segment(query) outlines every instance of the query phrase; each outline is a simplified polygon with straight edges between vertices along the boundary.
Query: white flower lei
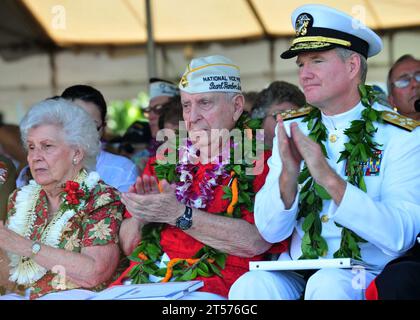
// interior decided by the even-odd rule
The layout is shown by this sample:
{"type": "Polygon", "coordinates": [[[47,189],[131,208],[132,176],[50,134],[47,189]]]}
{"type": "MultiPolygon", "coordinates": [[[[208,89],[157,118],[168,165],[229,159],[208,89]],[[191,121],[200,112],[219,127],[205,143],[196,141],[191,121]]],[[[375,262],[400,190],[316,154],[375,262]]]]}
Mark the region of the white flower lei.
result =
{"type": "MultiPolygon", "coordinates": [[[[32,233],[36,215],[35,208],[41,192],[41,186],[37,184],[34,180],[31,180],[27,186],[24,186],[17,194],[15,207],[17,212],[10,218],[7,228],[28,239],[32,233]]],[[[21,285],[28,286],[40,279],[46,274],[48,270],[38,264],[32,259],[11,253],[7,253],[10,259],[10,275],[9,280],[21,285]]],[[[58,247],[64,228],[67,223],[78,211],[84,207],[86,201],[81,201],[74,210],[72,209],[64,211],[59,209],[58,211],[42,233],[40,243],[56,248],[58,247]]],[[[87,175],[86,171],[82,171],[74,181],[80,183],[81,188],[86,187],[90,191],[95,187],[100,178],[97,172],[92,172],[87,175]]]]}

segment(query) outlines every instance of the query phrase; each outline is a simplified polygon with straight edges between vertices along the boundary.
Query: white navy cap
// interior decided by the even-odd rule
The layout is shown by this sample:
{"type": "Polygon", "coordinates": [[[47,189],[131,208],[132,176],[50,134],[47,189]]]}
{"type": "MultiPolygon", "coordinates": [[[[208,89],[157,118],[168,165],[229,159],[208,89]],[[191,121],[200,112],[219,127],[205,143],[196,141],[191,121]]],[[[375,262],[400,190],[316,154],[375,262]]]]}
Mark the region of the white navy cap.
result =
{"type": "Polygon", "coordinates": [[[149,98],[152,99],[159,96],[164,96],[173,97],[179,95],[179,91],[176,85],[177,84],[172,83],[172,82],[157,78],[153,78],[149,79],[149,98]]]}
{"type": "Polygon", "coordinates": [[[376,55],[381,51],[383,46],[381,38],[374,32],[363,24],[363,23],[347,14],[327,6],[311,4],[298,7],[292,14],[292,24],[295,30],[295,37],[290,48],[281,54],[281,58],[286,59],[292,58],[302,52],[319,51],[323,51],[332,49],[336,47],[342,47],[360,53],[366,58],[376,55]]]}
{"type": "Polygon", "coordinates": [[[187,67],[179,83],[179,89],[188,93],[222,92],[234,92],[241,93],[241,84],[239,67],[233,63],[230,59],[220,55],[213,55],[215,56],[210,56],[193,59],[187,67]]]}

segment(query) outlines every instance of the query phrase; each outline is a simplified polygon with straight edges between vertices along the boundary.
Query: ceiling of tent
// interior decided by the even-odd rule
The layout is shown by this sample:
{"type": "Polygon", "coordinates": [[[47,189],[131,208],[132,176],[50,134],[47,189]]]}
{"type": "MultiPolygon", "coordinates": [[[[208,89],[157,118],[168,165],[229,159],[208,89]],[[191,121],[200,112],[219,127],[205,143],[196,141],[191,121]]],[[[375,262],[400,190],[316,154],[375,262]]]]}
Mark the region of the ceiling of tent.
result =
{"type": "MultiPolygon", "coordinates": [[[[385,30],[420,26],[420,0],[366,0],[326,1],[290,0],[286,1],[272,0],[151,0],[153,27],[155,42],[159,44],[205,41],[227,40],[290,36],[293,32],[290,19],[291,11],[304,3],[316,3],[325,4],[342,10],[363,21],[374,30],[385,30]]],[[[147,43],[147,38],[145,0],[17,0],[27,9],[51,40],[59,46],[88,45],[130,45],[147,43]]]]}

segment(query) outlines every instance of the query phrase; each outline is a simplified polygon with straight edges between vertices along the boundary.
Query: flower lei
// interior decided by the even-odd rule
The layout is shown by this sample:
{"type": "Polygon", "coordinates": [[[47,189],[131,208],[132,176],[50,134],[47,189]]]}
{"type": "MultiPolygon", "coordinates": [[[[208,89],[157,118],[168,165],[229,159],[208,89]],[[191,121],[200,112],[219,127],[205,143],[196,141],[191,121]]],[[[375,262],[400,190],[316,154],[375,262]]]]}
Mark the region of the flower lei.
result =
{"type": "MultiPolygon", "coordinates": [[[[219,185],[224,178],[231,176],[230,186],[223,186],[224,194],[223,198],[231,201],[227,211],[217,214],[237,218],[241,217],[241,207],[245,207],[251,211],[253,207],[252,199],[255,194],[253,190],[253,181],[255,176],[247,175],[245,170],[254,166],[242,160],[241,164],[223,164],[219,163],[208,165],[199,184],[199,193],[192,190],[192,172],[197,166],[182,161],[178,164],[155,164],[155,170],[159,180],[166,179],[170,183],[177,182],[176,196],[179,201],[196,208],[205,208],[213,198],[213,188],[219,185]]],[[[189,259],[174,258],[169,261],[165,267],[160,268],[156,265],[162,259],[163,251],[160,244],[160,237],[164,224],[152,223],[144,226],[142,230],[142,239],[139,245],[127,259],[138,263],[127,274],[133,283],[150,283],[149,275],[163,277],[162,282],[173,281],[186,281],[194,279],[198,276],[209,277],[216,275],[222,277],[221,270],[225,268],[227,254],[205,245],[189,259]]],[[[238,121],[236,126],[243,134],[245,129],[255,130],[260,128],[261,124],[260,120],[252,120],[243,114],[238,121]]],[[[191,144],[187,143],[185,151],[181,160],[185,160],[188,157],[196,155],[195,150],[191,149],[191,144]]],[[[255,155],[256,145],[256,135],[253,131],[252,138],[252,151],[255,155]]],[[[230,153],[230,160],[234,159],[234,149],[240,146],[231,144],[230,153]]],[[[175,149],[179,149],[179,140],[175,149]]]]}
{"type": "Polygon", "coordinates": [[[229,176],[222,163],[210,164],[206,165],[204,174],[198,185],[198,192],[192,189],[193,183],[193,177],[192,172],[197,168],[195,164],[191,164],[191,159],[197,159],[197,152],[189,139],[184,147],[180,147],[181,157],[180,162],[176,167],[175,171],[179,177],[179,181],[176,184],[176,189],[175,193],[178,201],[189,206],[196,208],[205,208],[209,201],[213,200],[213,187],[219,185],[220,179],[223,179],[229,176]]]}
{"type": "MultiPolygon", "coordinates": [[[[378,150],[379,144],[373,141],[373,137],[377,130],[372,123],[375,122],[382,123],[382,112],[372,108],[372,104],[378,100],[377,95],[371,86],[364,85],[360,85],[359,90],[361,97],[361,102],[365,108],[361,113],[361,119],[352,121],[351,126],[343,132],[349,139],[345,146],[337,163],[346,160],[347,162],[348,182],[356,186],[365,192],[367,191],[366,185],[364,179],[363,165],[370,158],[376,158],[377,156],[374,151],[378,150]]],[[[301,259],[314,259],[327,254],[328,246],[325,240],[321,235],[322,227],[320,216],[323,206],[323,200],[331,200],[331,197],[325,189],[314,181],[305,162],[298,179],[298,184],[304,184],[300,191],[299,198],[299,211],[297,219],[304,218],[302,226],[304,233],[301,246],[302,252],[301,259]]],[[[342,228],[340,248],[334,254],[334,258],[339,258],[348,257],[361,260],[361,256],[359,244],[366,241],[352,231],[336,223],[337,226],[342,228]]],[[[308,123],[309,137],[320,145],[324,156],[328,158],[324,143],[327,138],[326,128],[322,122],[321,113],[320,109],[314,108],[302,121],[308,123]]]]}
{"type": "MultiPolygon", "coordinates": [[[[39,240],[43,244],[56,248],[58,248],[62,234],[67,223],[73,216],[85,206],[86,200],[90,197],[90,192],[97,184],[100,178],[97,172],[92,172],[88,175],[86,171],[82,170],[74,181],[67,181],[62,196],[63,200],[57,212],[51,221],[43,231],[39,240]]],[[[24,237],[30,240],[37,215],[36,208],[42,187],[32,180],[17,193],[15,206],[16,212],[9,220],[7,227],[11,230],[24,237]]],[[[18,254],[8,253],[11,267],[9,280],[21,285],[29,286],[40,279],[47,273],[47,269],[39,265],[32,258],[16,255],[18,254]]]]}

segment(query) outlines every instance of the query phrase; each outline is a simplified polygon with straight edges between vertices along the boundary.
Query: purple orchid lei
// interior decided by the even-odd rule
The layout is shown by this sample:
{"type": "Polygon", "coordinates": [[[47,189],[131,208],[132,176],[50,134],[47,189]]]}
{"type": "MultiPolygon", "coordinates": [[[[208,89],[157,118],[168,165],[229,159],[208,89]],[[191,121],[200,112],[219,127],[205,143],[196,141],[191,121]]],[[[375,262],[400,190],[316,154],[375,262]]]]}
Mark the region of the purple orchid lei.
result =
{"type": "Polygon", "coordinates": [[[176,167],[176,171],[179,176],[179,181],[176,185],[176,198],[182,203],[195,208],[205,208],[209,201],[213,200],[213,188],[219,184],[220,180],[229,176],[229,175],[224,168],[226,163],[225,161],[219,161],[226,158],[219,156],[216,161],[213,160],[210,165],[206,168],[202,179],[198,185],[199,192],[193,191],[193,176],[192,172],[197,169],[197,165],[199,161],[199,150],[196,149],[190,140],[186,140],[183,146],[180,146],[180,162],[176,167]]]}

